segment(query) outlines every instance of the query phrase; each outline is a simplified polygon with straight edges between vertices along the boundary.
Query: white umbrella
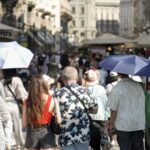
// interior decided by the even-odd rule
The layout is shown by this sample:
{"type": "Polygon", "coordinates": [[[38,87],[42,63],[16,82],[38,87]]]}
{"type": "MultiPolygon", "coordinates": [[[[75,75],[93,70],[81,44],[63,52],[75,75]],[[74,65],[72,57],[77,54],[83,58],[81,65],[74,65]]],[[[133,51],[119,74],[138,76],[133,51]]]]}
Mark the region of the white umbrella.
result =
{"type": "Polygon", "coordinates": [[[15,41],[11,42],[0,42],[0,68],[3,69],[21,68],[28,68],[29,65],[33,57],[33,53],[28,49],[22,46],[15,41]]]}

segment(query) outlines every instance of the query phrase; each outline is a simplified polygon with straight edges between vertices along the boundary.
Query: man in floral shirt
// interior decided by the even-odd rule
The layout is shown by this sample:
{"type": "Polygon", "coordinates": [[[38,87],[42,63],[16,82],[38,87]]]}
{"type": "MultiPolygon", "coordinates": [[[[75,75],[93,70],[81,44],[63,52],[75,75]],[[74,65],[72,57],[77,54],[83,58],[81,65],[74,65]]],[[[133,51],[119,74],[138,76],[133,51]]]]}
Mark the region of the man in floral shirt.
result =
{"type": "MultiPolygon", "coordinates": [[[[90,138],[89,133],[89,121],[88,116],[82,104],[74,94],[75,92],[88,110],[93,110],[97,111],[97,105],[94,100],[95,99],[90,96],[89,90],[88,92],[84,87],[78,85],[77,82],[78,78],[78,74],[77,70],[73,67],[67,66],[62,72],[62,78],[66,86],[61,89],[61,90],[56,92],[56,96],[59,101],[61,114],[62,120],[61,127],[62,131],[60,135],[59,136],[59,143],[61,147],[61,150],[88,150],[89,146],[89,142],[90,138]],[[74,92],[72,94],[71,90],[72,91],[74,92]]],[[[97,113],[95,112],[93,111],[93,113],[97,113]]]]}

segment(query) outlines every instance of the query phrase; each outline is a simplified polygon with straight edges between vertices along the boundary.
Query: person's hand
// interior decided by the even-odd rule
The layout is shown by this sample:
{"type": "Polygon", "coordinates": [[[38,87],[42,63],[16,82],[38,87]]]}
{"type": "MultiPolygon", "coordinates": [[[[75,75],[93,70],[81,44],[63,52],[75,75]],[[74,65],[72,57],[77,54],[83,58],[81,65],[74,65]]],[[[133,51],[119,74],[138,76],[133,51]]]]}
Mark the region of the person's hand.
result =
{"type": "Polygon", "coordinates": [[[110,134],[112,135],[116,134],[116,128],[114,126],[110,128],[110,134]]]}

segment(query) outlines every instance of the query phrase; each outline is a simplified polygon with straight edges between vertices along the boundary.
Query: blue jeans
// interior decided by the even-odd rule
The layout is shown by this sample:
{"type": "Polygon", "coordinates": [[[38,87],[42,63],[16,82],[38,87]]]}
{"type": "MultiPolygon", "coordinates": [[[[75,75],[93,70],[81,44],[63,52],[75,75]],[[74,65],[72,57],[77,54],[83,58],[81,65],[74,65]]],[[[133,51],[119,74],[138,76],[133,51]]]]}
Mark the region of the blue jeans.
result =
{"type": "Polygon", "coordinates": [[[144,144],[143,142],[144,134],[143,130],[139,130],[139,131],[123,132],[125,131],[117,131],[117,139],[120,149],[121,150],[144,150],[144,144]]]}
{"type": "Polygon", "coordinates": [[[89,143],[75,143],[77,144],[66,145],[68,146],[61,147],[61,150],[89,150],[89,143]]]}

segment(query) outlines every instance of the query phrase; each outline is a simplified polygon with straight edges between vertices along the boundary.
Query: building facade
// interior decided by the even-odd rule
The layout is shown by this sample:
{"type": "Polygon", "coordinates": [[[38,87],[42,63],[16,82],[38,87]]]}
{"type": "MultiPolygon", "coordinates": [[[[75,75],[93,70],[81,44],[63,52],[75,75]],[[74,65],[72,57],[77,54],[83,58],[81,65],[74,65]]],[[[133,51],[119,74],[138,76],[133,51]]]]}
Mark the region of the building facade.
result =
{"type": "MultiPolygon", "coordinates": [[[[28,45],[31,50],[40,49],[47,51],[61,51],[61,49],[65,49],[66,47],[61,48],[62,42],[61,33],[66,34],[67,34],[65,40],[68,40],[68,22],[72,19],[69,5],[68,0],[9,0],[5,1],[1,0],[0,3],[0,18],[2,23],[12,26],[18,29],[21,29],[24,33],[21,37],[27,36],[28,45]],[[9,16],[9,18],[7,17],[5,16],[9,16]],[[13,19],[14,21],[10,20],[13,19]]],[[[22,38],[18,38],[19,41],[22,38]]]]}
{"type": "Polygon", "coordinates": [[[150,1],[148,0],[143,0],[143,18],[144,20],[142,26],[143,24],[143,31],[144,31],[149,34],[150,34],[150,1]]]}
{"type": "Polygon", "coordinates": [[[119,25],[120,21],[119,16],[120,10],[119,6],[120,8],[120,1],[118,0],[96,0],[95,4],[96,6],[96,24],[97,32],[97,36],[104,33],[108,33],[119,34],[119,25]]]}
{"type": "Polygon", "coordinates": [[[144,13],[143,0],[139,1],[140,0],[120,0],[120,33],[122,36],[134,38],[134,37],[138,36],[139,33],[142,32],[143,29],[142,29],[145,23],[145,17],[144,13]]]}
{"type": "Polygon", "coordinates": [[[69,1],[73,17],[72,21],[69,24],[69,40],[72,44],[73,45],[77,45],[86,40],[89,40],[95,37],[96,32],[96,28],[95,7],[95,0],[71,0],[69,1]]]}

